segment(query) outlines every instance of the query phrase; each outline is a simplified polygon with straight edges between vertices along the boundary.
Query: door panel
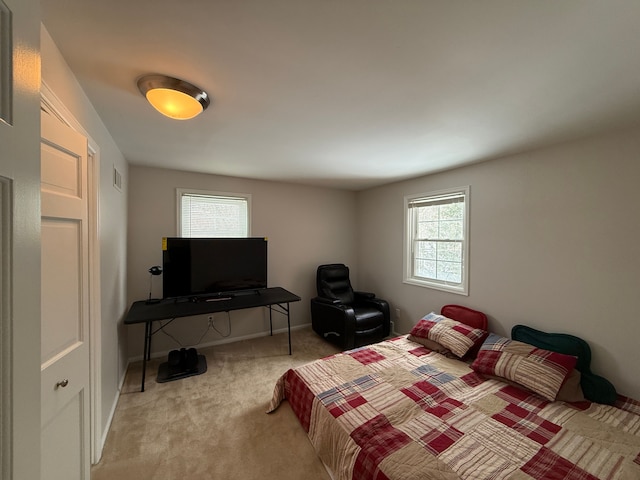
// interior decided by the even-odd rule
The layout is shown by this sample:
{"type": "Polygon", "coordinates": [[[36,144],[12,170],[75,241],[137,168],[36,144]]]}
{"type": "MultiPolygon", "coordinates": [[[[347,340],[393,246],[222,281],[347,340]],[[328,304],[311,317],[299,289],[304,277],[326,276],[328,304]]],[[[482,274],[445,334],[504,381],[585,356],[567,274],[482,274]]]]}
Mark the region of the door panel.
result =
{"type": "Polygon", "coordinates": [[[87,172],[87,139],[43,112],[41,158],[42,166],[41,189],[41,271],[42,281],[41,304],[41,452],[42,480],[90,480],[89,383],[90,353],[89,348],[88,229],[87,172]]]}
{"type": "Polygon", "coordinates": [[[57,321],[42,322],[41,363],[45,364],[77,343],[84,342],[82,318],[82,279],[81,275],[82,259],[78,253],[82,251],[81,243],[82,239],[81,225],[77,220],[67,219],[43,218],[41,230],[42,240],[42,274],[43,284],[41,300],[43,313],[46,309],[56,311],[57,321]],[[56,280],[64,277],[64,282],[56,280]]]}
{"type": "Polygon", "coordinates": [[[83,394],[72,397],[48,423],[44,425],[42,432],[42,443],[54,446],[42,452],[41,468],[43,473],[43,478],[53,478],[52,474],[60,478],[65,478],[69,480],[74,480],[83,478],[81,474],[84,459],[76,454],[83,451],[82,441],[82,428],[75,419],[84,415],[82,411],[84,407],[83,394]],[[75,458],[73,463],[59,460],[75,458]],[[66,438],[64,442],[59,441],[60,438],[66,438]]]}
{"type": "Polygon", "coordinates": [[[79,158],[71,152],[67,152],[56,148],[50,145],[43,144],[41,154],[41,190],[55,193],[64,194],[74,198],[82,198],[82,158],[79,158]]]}

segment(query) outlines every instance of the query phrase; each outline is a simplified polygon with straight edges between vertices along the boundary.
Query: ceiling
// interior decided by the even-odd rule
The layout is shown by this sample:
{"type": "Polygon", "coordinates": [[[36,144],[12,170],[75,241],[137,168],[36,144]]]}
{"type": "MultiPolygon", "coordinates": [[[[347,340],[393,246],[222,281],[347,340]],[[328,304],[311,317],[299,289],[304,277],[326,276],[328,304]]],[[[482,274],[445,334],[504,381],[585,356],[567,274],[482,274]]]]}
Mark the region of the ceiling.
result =
{"type": "Polygon", "coordinates": [[[126,159],[132,164],[357,190],[548,145],[635,123],[640,119],[640,2],[636,0],[521,0],[109,0],[42,0],[43,22],[126,159]],[[137,90],[136,79],[146,73],[162,73],[192,82],[209,92],[213,104],[201,115],[189,121],[171,120],[157,113],[137,90]]]}

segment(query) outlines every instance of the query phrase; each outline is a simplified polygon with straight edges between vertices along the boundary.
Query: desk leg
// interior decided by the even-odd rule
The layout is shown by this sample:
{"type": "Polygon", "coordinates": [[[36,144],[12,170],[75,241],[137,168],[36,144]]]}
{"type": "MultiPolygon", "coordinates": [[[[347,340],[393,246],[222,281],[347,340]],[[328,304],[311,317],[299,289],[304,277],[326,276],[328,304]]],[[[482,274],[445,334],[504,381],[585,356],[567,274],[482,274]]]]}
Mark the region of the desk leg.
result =
{"type": "Polygon", "coordinates": [[[140,392],[144,392],[146,371],[146,363],[150,356],[152,322],[145,322],[145,331],[144,342],[143,361],[142,373],[141,388],[140,392]]]}
{"type": "Polygon", "coordinates": [[[289,351],[289,355],[291,355],[292,354],[291,341],[290,320],[290,305],[291,304],[287,303],[287,317],[288,333],[289,351]]]}
{"type": "Polygon", "coordinates": [[[150,359],[150,354],[152,343],[152,326],[153,322],[150,322],[149,324],[148,343],[147,350],[147,354],[146,358],[148,362],[150,359]]]}
{"type": "Polygon", "coordinates": [[[270,328],[270,335],[273,336],[272,318],[272,305],[269,305],[269,310],[270,328]]]}

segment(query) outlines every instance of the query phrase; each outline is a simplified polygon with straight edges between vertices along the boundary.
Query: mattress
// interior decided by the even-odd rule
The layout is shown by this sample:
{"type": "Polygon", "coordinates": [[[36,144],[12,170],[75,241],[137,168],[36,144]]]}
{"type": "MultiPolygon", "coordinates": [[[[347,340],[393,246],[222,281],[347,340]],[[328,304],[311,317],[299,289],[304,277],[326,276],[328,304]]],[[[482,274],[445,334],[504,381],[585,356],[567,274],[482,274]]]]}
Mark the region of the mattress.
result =
{"type": "Polygon", "coordinates": [[[275,387],[269,410],[273,411],[286,399],[305,430],[319,457],[335,479],[559,479],[573,480],[604,479],[640,479],[640,402],[620,395],[614,405],[604,405],[587,401],[571,403],[547,400],[527,389],[475,373],[466,362],[444,356],[402,336],[394,339],[327,357],[288,371],[281,376],[275,387]]]}

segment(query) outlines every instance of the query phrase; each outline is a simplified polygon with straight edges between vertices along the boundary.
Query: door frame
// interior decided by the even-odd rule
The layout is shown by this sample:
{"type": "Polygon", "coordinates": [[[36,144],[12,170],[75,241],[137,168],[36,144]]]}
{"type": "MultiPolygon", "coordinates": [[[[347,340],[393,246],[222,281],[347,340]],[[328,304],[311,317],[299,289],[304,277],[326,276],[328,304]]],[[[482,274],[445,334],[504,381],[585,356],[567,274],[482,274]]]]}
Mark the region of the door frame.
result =
{"type": "Polygon", "coordinates": [[[101,362],[101,308],[99,218],[100,155],[100,150],[98,145],[44,81],[42,81],[40,94],[41,100],[41,109],[57,118],[63,123],[87,138],[88,146],[87,165],[88,207],[89,305],[90,398],[90,455],[92,464],[97,464],[101,458],[103,446],[103,439],[101,423],[102,411],[101,378],[102,367],[101,362]]]}
{"type": "MultiPolygon", "coordinates": [[[[11,379],[11,368],[12,332],[10,323],[11,317],[11,302],[2,300],[0,307],[0,478],[11,478],[11,444],[12,440],[11,433],[11,423],[10,408],[12,400],[11,379]]],[[[11,216],[11,194],[12,184],[10,179],[0,176],[0,299],[11,299],[10,278],[10,267],[12,231],[11,216]]]]}

